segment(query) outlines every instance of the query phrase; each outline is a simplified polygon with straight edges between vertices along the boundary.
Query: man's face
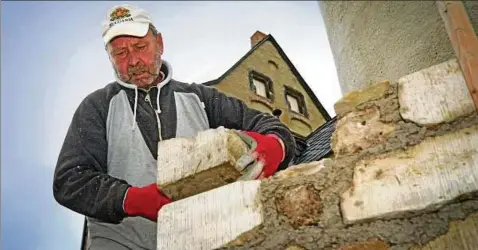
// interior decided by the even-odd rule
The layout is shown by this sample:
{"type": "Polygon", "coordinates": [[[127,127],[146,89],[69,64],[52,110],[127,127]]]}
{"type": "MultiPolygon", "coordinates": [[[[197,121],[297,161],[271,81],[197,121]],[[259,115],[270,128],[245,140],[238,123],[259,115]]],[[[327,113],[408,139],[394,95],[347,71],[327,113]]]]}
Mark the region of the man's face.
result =
{"type": "Polygon", "coordinates": [[[160,73],[161,61],[161,56],[163,52],[163,47],[162,38],[160,33],[156,38],[150,30],[147,35],[143,37],[121,36],[115,38],[106,46],[115,71],[120,80],[134,84],[141,88],[148,87],[154,83],[160,73]]]}

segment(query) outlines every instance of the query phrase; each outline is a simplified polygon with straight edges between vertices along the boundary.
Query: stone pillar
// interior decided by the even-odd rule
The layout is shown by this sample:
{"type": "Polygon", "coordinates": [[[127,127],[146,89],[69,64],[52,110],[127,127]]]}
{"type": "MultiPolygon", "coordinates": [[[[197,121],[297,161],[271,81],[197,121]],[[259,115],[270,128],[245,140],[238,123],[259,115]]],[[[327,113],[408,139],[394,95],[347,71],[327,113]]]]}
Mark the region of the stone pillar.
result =
{"type": "MultiPolygon", "coordinates": [[[[341,88],[343,94],[351,91],[358,90],[373,83],[385,80],[395,81],[400,77],[454,58],[454,52],[437,8],[435,1],[320,1],[319,4],[324,21],[335,63],[341,88]]],[[[466,6],[472,22],[478,22],[478,4],[467,0],[466,6]]]]}

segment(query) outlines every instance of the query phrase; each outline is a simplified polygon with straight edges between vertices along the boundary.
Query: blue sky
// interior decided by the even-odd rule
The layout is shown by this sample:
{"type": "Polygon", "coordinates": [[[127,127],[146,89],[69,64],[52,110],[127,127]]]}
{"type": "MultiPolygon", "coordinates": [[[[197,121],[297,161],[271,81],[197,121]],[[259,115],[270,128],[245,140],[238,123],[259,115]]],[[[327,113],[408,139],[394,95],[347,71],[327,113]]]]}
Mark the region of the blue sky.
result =
{"type": "MultiPolygon", "coordinates": [[[[89,93],[113,80],[113,72],[102,44],[100,23],[112,5],[125,2],[92,2],[1,2],[1,133],[2,152],[1,163],[1,248],[5,250],[57,250],[79,249],[83,217],[57,204],[52,195],[52,178],[57,156],[74,111],[83,98],[89,93]]],[[[165,57],[173,66],[173,77],[182,81],[202,82],[216,78],[222,74],[250,49],[249,37],[257,30],[272,34],[309,84],[330,114],[334,116],[333,105],[341,96],[334,65],[317,3],[309,2],[153,2],[130,2],[150,11],[158,30],[162,33],[165,44],[165,57]]]]}

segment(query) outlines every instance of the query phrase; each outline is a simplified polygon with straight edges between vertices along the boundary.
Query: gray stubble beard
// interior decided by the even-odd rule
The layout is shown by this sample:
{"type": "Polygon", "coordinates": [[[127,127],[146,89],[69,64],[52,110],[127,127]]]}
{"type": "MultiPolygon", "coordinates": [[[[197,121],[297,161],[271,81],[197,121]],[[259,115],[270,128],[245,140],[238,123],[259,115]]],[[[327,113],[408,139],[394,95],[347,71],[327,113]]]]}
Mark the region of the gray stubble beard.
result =
{"type": "MultiPolygon", "coordinates": [[[[145,85],[151,86],[154,83],[160,75],[161,75],[163,79],[164,75],[165,74],[160,74],[160,72],[162,65],[161,54],[158,48],[155,58],[155,60],[157,65],[155,66],[154,73],[152,74],[153,78],[145,85]]],[[[116,75],[121,81],[130,83],[136,85],[138,84],[130,82],[129,81],[133,78],[128,73],[124,74],[120,74],[120,73],[113,61],[111,60],[112,65],[114,71],[116,75]]],[[[160,78],[159,82],[163,80],[161,79],[160,78]]],[[[147,71],[150,73],[151,75],[151,72],[147,71]]]]}

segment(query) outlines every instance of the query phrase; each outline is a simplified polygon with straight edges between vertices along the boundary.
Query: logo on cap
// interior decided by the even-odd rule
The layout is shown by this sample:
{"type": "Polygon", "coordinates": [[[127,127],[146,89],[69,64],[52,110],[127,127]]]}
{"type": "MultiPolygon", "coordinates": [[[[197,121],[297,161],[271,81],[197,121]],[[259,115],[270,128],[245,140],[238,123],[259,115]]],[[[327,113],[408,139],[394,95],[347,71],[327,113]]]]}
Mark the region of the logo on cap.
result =
{"type": "Polygon", "coordinates": [[[127,9],[123,7],[117,7],[110,15],[110,21],[112,22],[119,19],[124,18],[131,17],[130,10],[127,9]]]}

